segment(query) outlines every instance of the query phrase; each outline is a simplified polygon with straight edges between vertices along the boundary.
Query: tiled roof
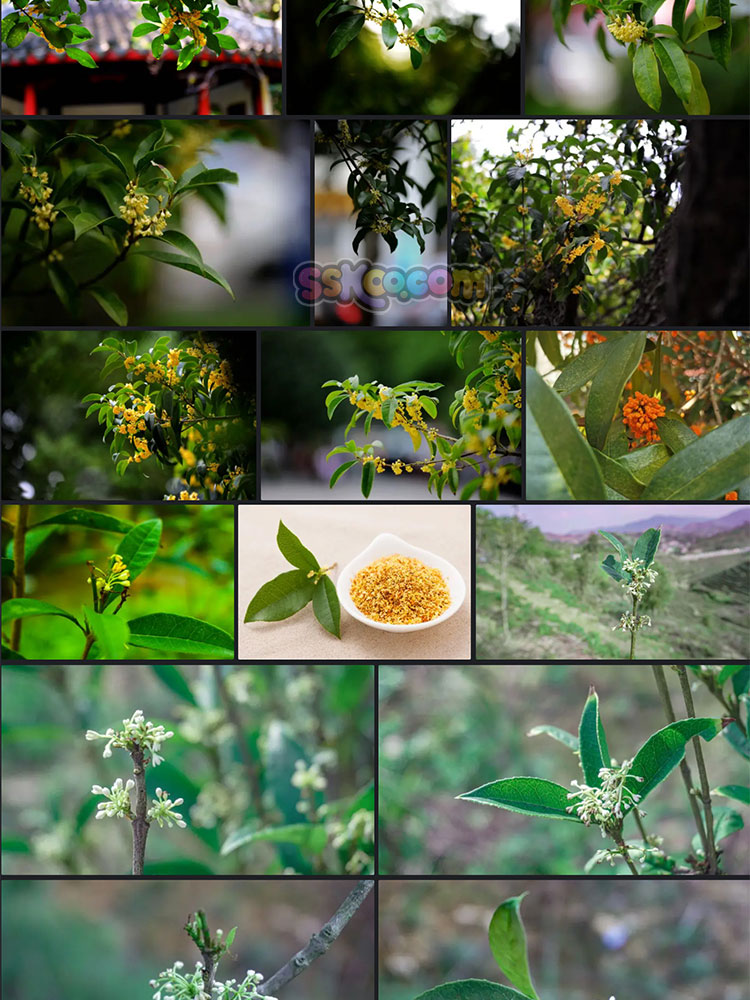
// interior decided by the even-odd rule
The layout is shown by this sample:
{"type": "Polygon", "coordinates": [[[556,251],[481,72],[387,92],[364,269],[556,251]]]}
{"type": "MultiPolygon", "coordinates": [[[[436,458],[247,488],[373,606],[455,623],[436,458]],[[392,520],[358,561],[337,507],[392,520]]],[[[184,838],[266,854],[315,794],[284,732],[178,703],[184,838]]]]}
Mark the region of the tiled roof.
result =
{"type": "MultiPolygon", "coordinates": [[[[80,46],[99,59],[112,60],[139,55],[151,59],[150,46],[153,35],[132,39],[132,31],[136,24],[141,22],[140,5],[132,0],[93,0],[82,17],[82,23],[94,36],[80,46]]],[[[222,59],[233,61],[239,55],[244,61],[251,55],[260,61],[281,62],[281,34],[277,22],[256,17],[241,6],[235,7],[218,0],[222,15],[227,17],[229,23],[222,31],[237,39],[239,49],[222,51],[222,59]]],[[[2,44],[2,62],[6,65],[16,65],[31,62],[70,61],[68,56],[53,52],[38,35],[29,32],[21,45],[11,48],[2,44]]],[[[215,61],[218,57],[206,48],[202,57],[215,61]]],[[[2,17],[14,10],[10,4],[2,4],[2,17]]],[[[166,48],[164,58],[176,58],[176,54],[166,48]]]]}

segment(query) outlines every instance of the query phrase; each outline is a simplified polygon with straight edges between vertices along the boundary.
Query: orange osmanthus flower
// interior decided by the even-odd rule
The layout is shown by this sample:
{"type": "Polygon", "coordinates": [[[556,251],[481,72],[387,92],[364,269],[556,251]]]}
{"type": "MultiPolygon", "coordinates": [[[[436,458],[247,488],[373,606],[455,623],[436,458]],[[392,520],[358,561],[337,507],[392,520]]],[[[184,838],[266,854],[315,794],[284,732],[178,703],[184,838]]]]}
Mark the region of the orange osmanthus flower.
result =
{"type": "Polygon", "coordinates": [[[623,407],[623,422],[636,440],[644,438],[648,444],[660,441],[656,419],[665,415],[665,408],[657,397],[651,397],[636,390],[634,395],[628,398],[623,407]]]}

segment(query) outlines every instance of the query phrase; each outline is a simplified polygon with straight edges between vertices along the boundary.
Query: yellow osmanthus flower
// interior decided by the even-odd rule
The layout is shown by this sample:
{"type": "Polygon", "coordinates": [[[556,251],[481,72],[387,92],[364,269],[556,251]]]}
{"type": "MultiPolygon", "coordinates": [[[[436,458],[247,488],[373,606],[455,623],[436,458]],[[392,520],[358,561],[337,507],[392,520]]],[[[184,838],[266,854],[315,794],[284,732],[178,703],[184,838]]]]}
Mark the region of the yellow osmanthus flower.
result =
{"type": "Polygon", "coordinates": [[[161,208],[161,199],[157,199],[160,205],[159,209],[152,215],[148,214],[149,195],[144,192],[138,192],[138,182],[134,179],[128,182],[122,204],[119,208],[119,214],[131,226],[131,232],[126,235],[125,240],[126,246],[131,240],[136,241],[141,237],[154,236],[161,236],[166,230],[171,213],[167,208],[161,208]]]}
{"type": "Polygon", "coordinates": [[[625,44],[629,44],[635,42],[647,35],[648,29],[645,23],[637,21],[629,14],[624,20],[620,15],[616,15],[613,21],[607,24],[608,29],[615,39],[625,44]]]}
{"type": "Polygon", "coordinates": [[[59,215],[59,212],[51,201],[52,189],[49,185],[49,177],[46,171],[40,173],[36,166],[24,166],[21,171],[38,182],[38,186],[21,183],[19,187],[19,196],[32,206],[32,216],[37,227],[43,231],[48,231],[59,215]]]}

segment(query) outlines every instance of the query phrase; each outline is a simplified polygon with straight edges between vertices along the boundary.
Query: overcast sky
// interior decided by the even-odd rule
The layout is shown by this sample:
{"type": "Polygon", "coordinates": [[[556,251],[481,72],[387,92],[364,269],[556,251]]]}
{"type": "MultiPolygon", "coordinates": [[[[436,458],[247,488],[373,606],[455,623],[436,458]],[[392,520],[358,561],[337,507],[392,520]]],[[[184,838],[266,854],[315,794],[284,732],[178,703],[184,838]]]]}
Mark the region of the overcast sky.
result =
{"type": "Polygon", "coordinates": [[[596,530],[602,527],[621,526],[646,519],[662,513],[666,517],[679,517],[691,520],[714,520],[725,516],[735,509],[735,505],[717,506],[682,505],[667,504],[640,505],[636,504],[618,505],[532,505],[515,506],[509,505],[481,505],[498,516],[513,516],[516,512],[524,520],[538,527],[543,531],[561,534],[588,529],[596,530]]]}

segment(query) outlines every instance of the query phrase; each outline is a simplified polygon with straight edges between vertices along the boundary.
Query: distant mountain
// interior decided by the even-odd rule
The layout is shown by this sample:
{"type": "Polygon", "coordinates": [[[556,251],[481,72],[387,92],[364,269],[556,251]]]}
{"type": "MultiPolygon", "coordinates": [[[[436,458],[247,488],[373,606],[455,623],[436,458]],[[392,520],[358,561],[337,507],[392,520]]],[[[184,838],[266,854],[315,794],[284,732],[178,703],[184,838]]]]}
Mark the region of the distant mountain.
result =
{"type": "MultiPolygon", "coordinates": [[[[681,537],[709,537],[750,525],[750,506],[743,505],[722,516],[718,514],[715,519],[698,521],[690,518],[657,513],[652,517],[622,525],[609,526],[603,529],[616,534],[638,535],[650,528],[662,527],[664,536],[681,537]]],[[[545,536],[561,541],[575,542],[597,530],[594,525],[590,528],[574,530],[559,533],[544,531],[545,536]]]]}
{"type": "Polygon", "coordinates": [[[660,515],[627,524],[622,526],[605,529],[616,533],[639,534],[650,528],[662,526],[665,534],[699,536],[708,537],[748,525],[750,525],[750,506],[742,506],[723,516],[719,516],[715,519],[698,521],[688,518],[676,516],[660,515]]]}

